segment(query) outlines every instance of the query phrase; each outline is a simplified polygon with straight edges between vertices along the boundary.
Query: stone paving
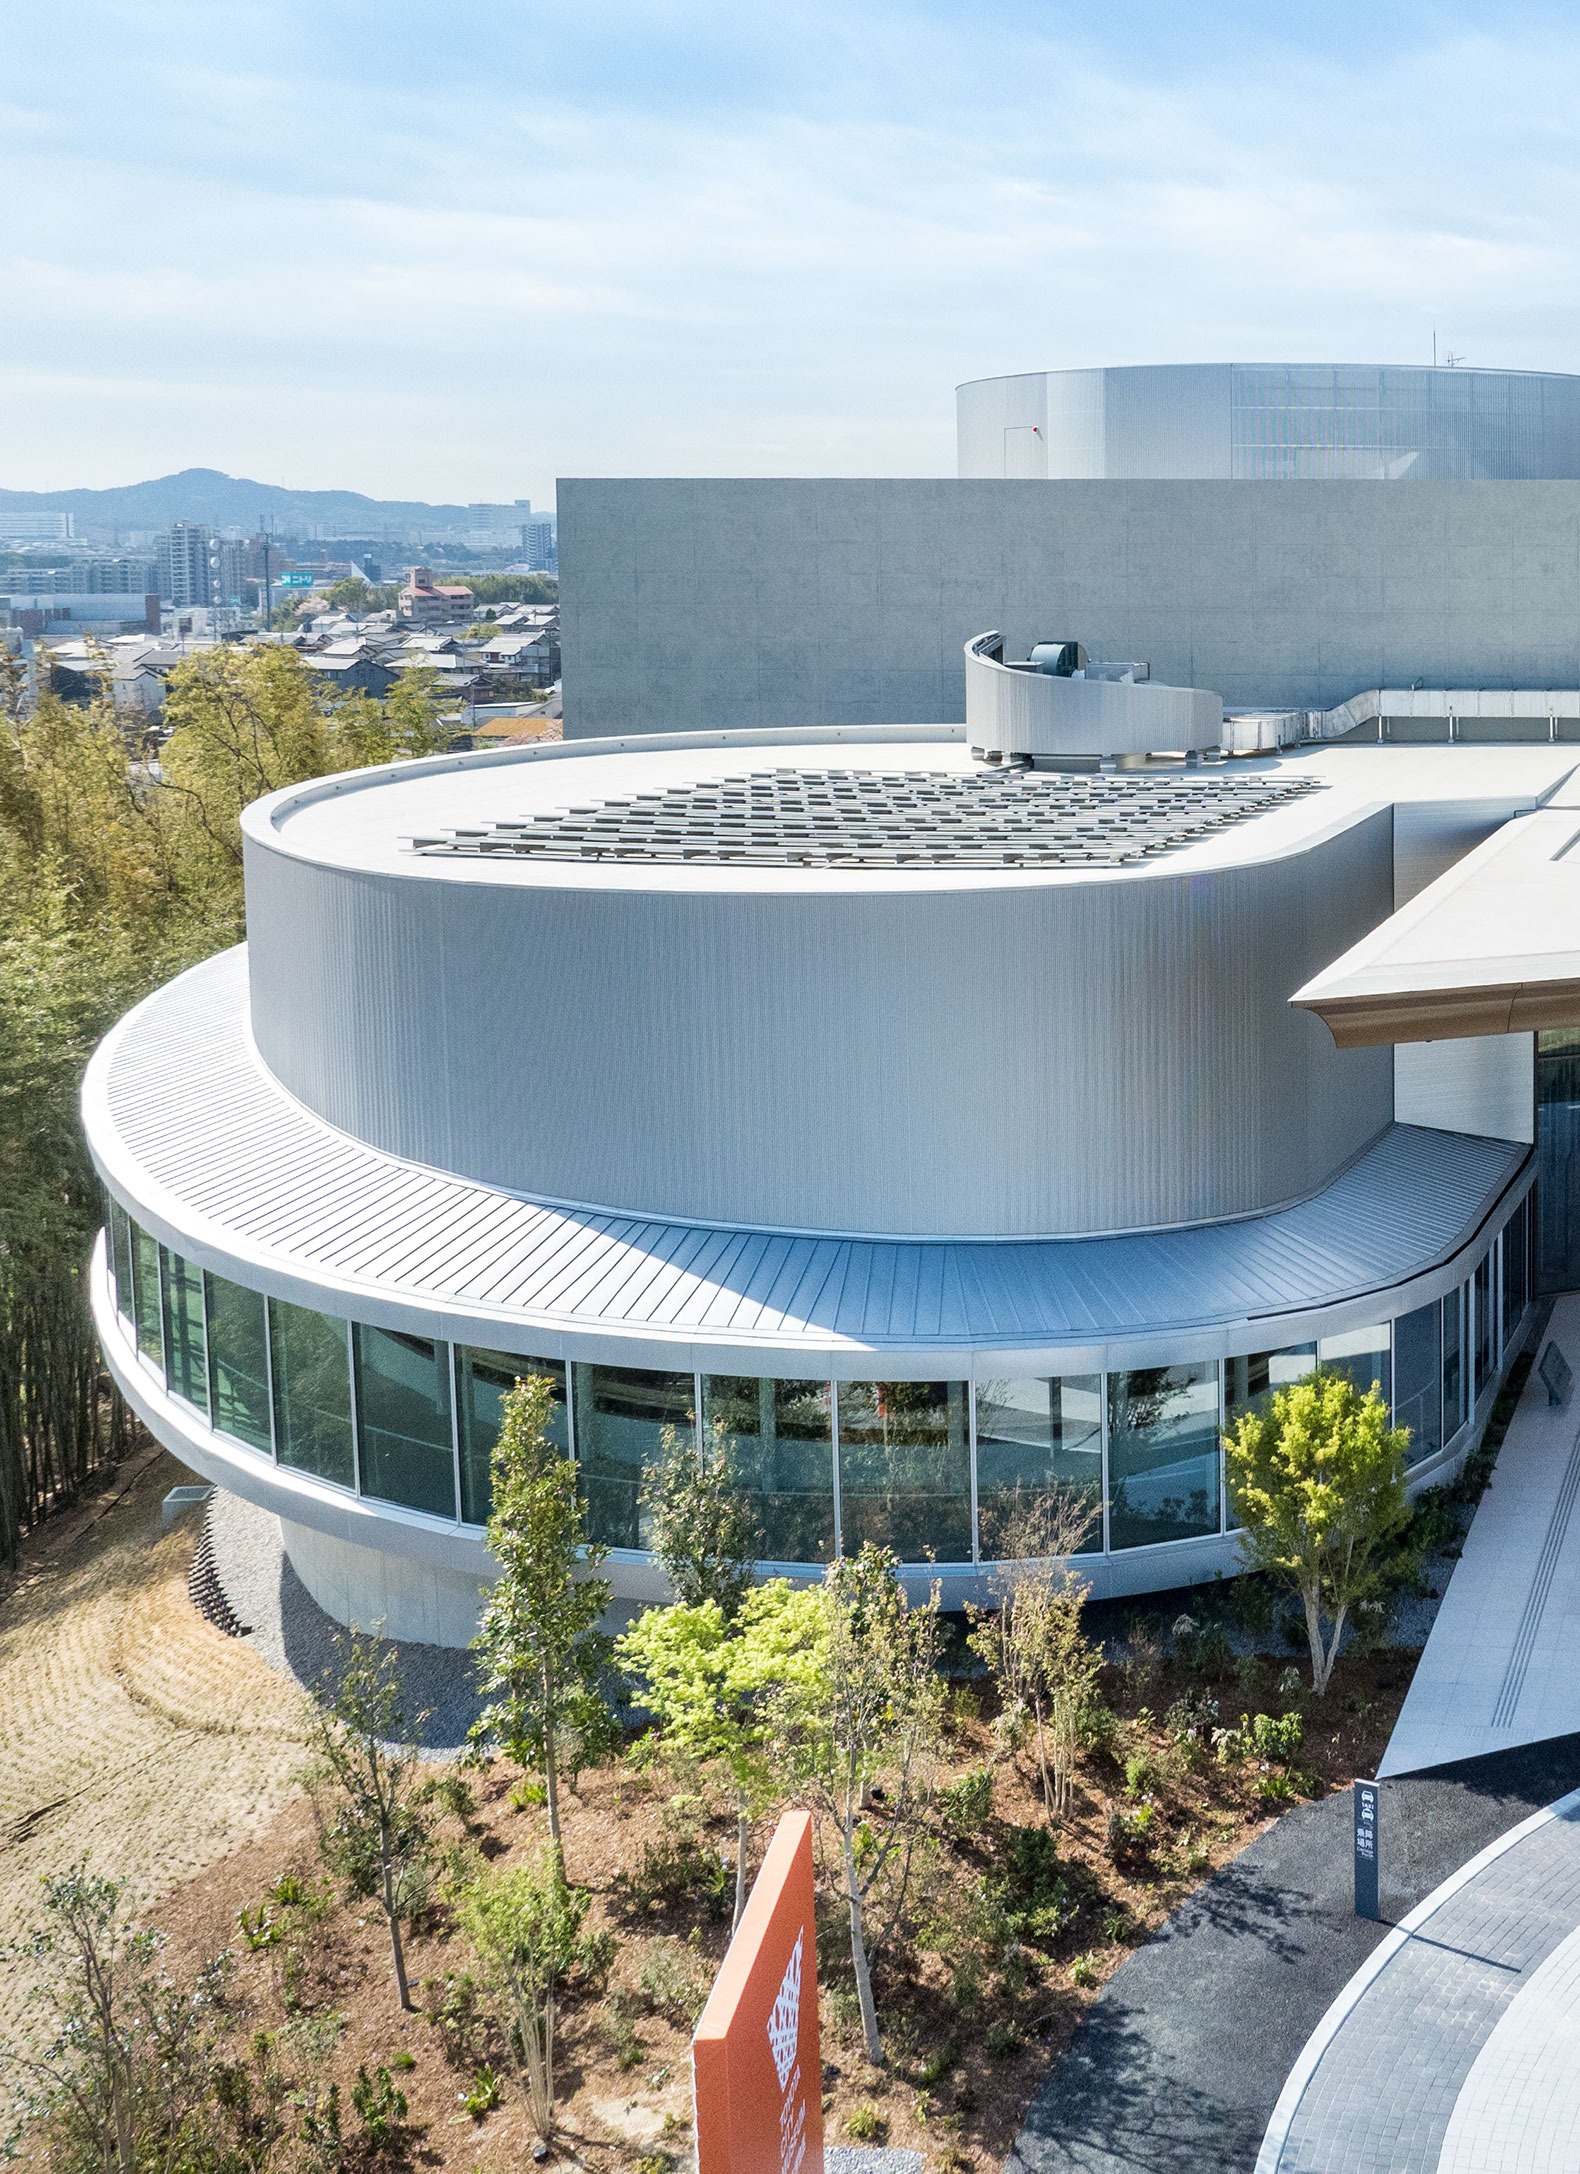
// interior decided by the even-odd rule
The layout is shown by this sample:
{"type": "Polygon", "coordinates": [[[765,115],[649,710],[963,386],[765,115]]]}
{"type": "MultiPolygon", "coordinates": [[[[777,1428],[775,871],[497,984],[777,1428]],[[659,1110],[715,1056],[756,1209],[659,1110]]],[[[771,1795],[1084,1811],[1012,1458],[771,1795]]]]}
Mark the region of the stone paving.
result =
{"type": "Polygon", "coordinates": [[[1523,1984],[1478,2055],[1456,2103],[1439,2161],[1440,2174],[1556,2174],[1576,2164],[1575,2138],[1580,2134],[1580,1933],[1571,1934],[1523,1984]]]}
{"type": "Polygon", "coordinates": [[[1406,1918],[1353,1978],[1324,2018],[1291,2075],[1257,2159],[1257,2174],[1505,2174],[1574,2163],[1574,2120],[1580,2096],[1572,2053],[1576,2031],[1565,2009],[1580,1983],[1580,1798],[1580,1791],[1497,1841],[1406,1918]],[[1546,2137],[1546,2157],[1526,2157],[1522,2138],[1546,2137]]]}
{"type": "MultiPolygon", "coordinates": [[[[1580,1641],[1580,1388],[1556,1408],[1533,1368],[1434,1622],[1379,1772],[1387,1778],[1580,1731],[1580,1672],[1573,1663],[1580,1641]]],[[[1580,1379],[1580,1294],[1557,1299],[1539,1345],[1554,1340],[1580,1379]]]]}

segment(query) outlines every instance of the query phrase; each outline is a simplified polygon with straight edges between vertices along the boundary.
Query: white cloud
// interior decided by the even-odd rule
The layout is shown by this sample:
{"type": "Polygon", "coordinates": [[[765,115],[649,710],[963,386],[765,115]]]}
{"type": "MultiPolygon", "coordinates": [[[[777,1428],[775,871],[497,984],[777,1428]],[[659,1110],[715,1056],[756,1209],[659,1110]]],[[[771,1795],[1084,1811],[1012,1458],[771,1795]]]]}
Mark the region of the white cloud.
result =
{"type": "Polygon", "coordinates": [[[116,481],[190,463],[407,497],[549,496],[555,473],[949,473],[954,382],[1005,369],[1147,359],[1425,359],[1434,325],[1474,362],[1571,368],[1580,350],[1575,123],[1580,41],[1566,25],[1510,15],[1499,36],[1384,15],[1351,61],[1222,34],[1186,59],[1134,10],[1101,51],[1007,5],[983,12],[866,7],[804,8],[744,33],[736,16],[593,6],[579,14],[424,13],[430,45],[414,35],[418,12],[332,5],[323,23],[256,3],[215,36],[212,13],[179,10],[151,43],[146,10],[78,5],[67,17],[100,42],[77,55],[24,54],[9,94],[22,123],[3,127],[0,397],[13,421],[0,481],[27,486],[116,481]]]}

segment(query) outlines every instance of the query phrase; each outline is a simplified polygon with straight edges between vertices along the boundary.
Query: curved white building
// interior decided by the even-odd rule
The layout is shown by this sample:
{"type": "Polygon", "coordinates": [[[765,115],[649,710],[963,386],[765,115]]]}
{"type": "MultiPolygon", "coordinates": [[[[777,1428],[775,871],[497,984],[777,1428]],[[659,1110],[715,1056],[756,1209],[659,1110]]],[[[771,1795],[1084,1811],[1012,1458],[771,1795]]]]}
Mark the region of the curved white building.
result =
{"type": "Polygon", "coordinates": [[[1420,366],[1211,364],[1144,366],[1032,372],[972,381],[957,388],[958,472],[961,478],[1088,479],[1319,479],[1420,481],[1570,479],[1580,477],[1580,375],[1420,366]]]}
{"type": "Polygon", "coordinates": [[[250,945],[190,971],[129,1014],[96,1054],[84,1091],[87,1133],[111,1202],[93,1290],[107,1360],[137,1412],[187,1466],[279,1514],[293,1565],[330,1613],[446,1644],[469,1637],[487,1570],[488,1461],[502,1393],[520,1370],[547,1371],[620,1594],[655,1594],[640,1483],[667,1427],[723,1430],[758,1503],[768,1565],[810,1575],[837,1550],[883,1540],[957,1604],[981,1591],[1016,1503],[1044,1488],[1073,1488],[1092,1505],[1091,1574],[1099,1592],[1163,1589],[1236,1567],[1219,1447],[1224,1419],[1319,1359],[1382,1382],[1412,1431],[1419,1478],[1450,1469],[1488,1405],[1529,1296],[1529,1127],[1400,1101],[1391,1048],[1344,1048],[1290,997],[1393,913],[1405,851],[1441,863],[1470,842],[1451,802],[1485,813],[1516,767],[1562,775],[1561,750],[1329,748],[1259,763],[1082,775],[974,760],[960,727],[893,727],[590,740],[364,771],[275,794],[245,816],[250,945]]]}

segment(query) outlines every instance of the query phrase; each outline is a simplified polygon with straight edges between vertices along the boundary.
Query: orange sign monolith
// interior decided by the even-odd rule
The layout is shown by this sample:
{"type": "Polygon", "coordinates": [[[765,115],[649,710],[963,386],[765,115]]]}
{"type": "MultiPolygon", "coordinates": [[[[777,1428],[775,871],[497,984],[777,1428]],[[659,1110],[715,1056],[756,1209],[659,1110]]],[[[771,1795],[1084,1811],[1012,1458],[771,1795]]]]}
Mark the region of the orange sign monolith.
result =
{"type": "Polygon", "coordinates": [[[693,2039],[693,2062],[698,2174],[823,2174],[822,2085],[815,1956],[812,1820],[806,1812],[792,1812],[781,1818],[693,2039]]]}

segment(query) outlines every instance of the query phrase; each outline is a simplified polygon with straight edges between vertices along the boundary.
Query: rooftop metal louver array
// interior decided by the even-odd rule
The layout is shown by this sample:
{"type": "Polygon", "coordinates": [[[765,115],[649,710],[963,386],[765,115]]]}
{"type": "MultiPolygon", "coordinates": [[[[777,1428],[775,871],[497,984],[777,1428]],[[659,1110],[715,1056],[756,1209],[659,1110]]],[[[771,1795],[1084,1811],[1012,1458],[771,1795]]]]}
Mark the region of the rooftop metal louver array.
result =
{"type": "Polygon", "coordinates": [[[1151,858],[1280,807],[1321,786],[1314,779],[1226,779],[1218,776],[1074,775],[1021,771],[881,773],[778,769],[413,837],[408,844],[416,853],[514,859],[830,868],[969,868],[1116,867],[1151,858]]]}

